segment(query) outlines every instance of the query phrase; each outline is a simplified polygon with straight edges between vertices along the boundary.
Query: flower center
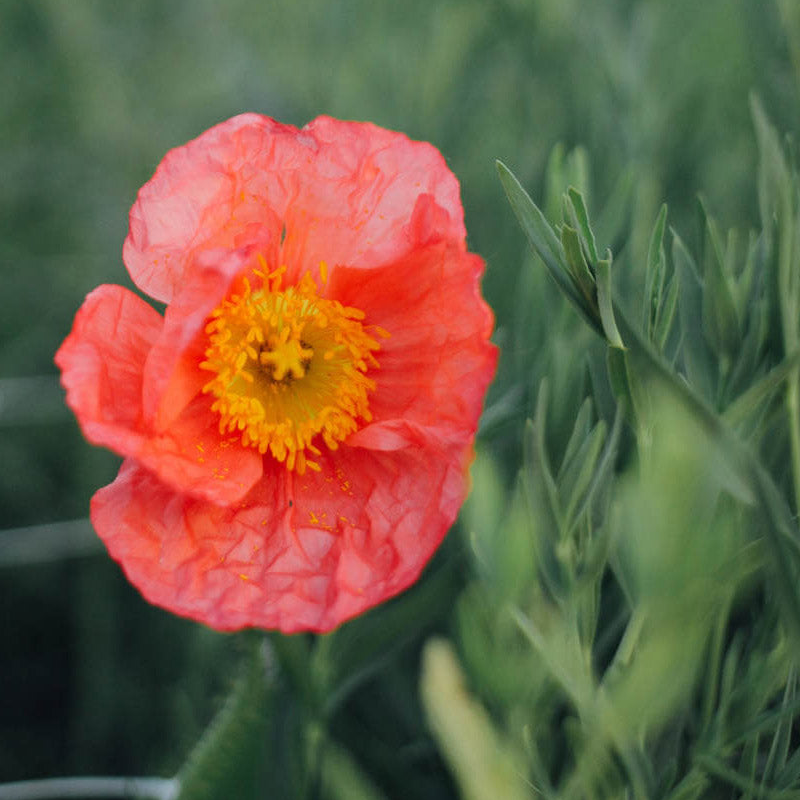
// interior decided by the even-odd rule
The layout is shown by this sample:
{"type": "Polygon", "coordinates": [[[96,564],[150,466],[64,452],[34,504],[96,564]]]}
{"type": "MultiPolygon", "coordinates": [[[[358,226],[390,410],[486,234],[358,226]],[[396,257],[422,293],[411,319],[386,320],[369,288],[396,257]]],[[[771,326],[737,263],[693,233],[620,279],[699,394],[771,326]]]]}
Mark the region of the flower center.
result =
{"type": "MultiPolygon", "coordinates": [[[[297,285],[280,289],[284,267],[271,273],[255,271],[263,285],[254,289],[245,277],[241,287],[212,312],[205,329],[209,342],[201,367],[215,374],[202,390],[215,398],[211,408],[219,414],[221,433],[240,432],[242,443],[271,455],[302,475],[306,468],[321,469],[311,456],[322,454],[314,440],[333,449],[360,426],[358,420],[371,421],[367,394],[375,389],[375,382],[366,375],[369,368],[379,366],[373,355],[381,347],[362,324],[364,312],[318,295],[318,286],[308,273],[297,285]]],[[[380,337],[389,335],[375,326],[370,330],[380,337]]],[[[323,280],[326,270],[321,264],[323,280]]]]}

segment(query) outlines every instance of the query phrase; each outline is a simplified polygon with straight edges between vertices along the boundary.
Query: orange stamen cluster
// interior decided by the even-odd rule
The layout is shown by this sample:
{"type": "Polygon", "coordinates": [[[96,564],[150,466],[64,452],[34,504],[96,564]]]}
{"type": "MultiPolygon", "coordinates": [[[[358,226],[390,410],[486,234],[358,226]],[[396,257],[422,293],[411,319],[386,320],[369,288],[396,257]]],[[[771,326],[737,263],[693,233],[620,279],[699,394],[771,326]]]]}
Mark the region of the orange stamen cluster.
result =
{"type": "MultiPolygon", "coordinates": [[[[321,469],[311,457],[320,455],[319,443],[333,450],[360,426],[358,420],[371,421],[368,398],[376,383],[366,375],[369,368],[379,366],[373,355],[381,347],[362,325],[363,311],[319,296],[317,284],[308,273],[297,285],[280,288],[285,267],[272,272],[256,271],[252,274],[262,283],[254,289],[248,278],[242,278],[240,287],[214,310],[205,329],[209,341],[201,367],[216,374],[202,389],[215,397],[211,408],[219,414],[221,433],[241,432],[242,443],[272,456],[292,470],[321,469]]],[[[379,336],[389,335],[377,327],[372,329],[379,336]]],[[[326,267],[321,263],[320,274],[325,281],[326,267]]]]}

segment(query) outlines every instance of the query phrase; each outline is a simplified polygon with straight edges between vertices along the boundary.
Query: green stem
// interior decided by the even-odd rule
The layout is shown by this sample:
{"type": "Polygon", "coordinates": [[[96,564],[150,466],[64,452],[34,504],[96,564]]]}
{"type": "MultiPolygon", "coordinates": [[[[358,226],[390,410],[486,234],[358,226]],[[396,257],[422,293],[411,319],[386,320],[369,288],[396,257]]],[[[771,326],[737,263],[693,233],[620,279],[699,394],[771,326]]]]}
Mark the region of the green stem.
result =
{"type": "Polygon", "coordinates": [[[789,429],[795,509],[800,512],[800,370],[794,369],[788,379],[786,400],[789,429]]]}
{"type": "Polygon", "coordinates": [[[262,638],[256,635],[248,643],[249,651],[245,655],[242,672],[235,682],[224,704],[209,725],[193,749],[178,775],[180,783],[178,798],[209,799],[235,792],[242,783],[261,770],[266,727],[268,722],[270,697],[275,688],[268,672],[268,651],[262,638]]]}
{"type": "Polygon", "coordinates": [[[0,784],[0,800],[60,800],[64,798],[140,798],[144,800],[172,800],[177,797],[179,789],[178,779],[146,778],[95,777],[65,777],[0,784]]]}

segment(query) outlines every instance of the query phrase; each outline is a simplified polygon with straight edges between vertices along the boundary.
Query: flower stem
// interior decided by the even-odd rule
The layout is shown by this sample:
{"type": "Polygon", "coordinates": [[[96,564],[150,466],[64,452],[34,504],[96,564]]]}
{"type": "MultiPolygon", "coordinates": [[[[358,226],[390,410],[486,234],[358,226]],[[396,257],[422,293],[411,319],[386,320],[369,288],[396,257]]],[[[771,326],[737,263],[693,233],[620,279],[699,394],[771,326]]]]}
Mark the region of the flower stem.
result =
{"type": "Polygon", "coordinates": [[[23,781],[0,784],[0,800],[44,800],[68,798],[141,798],[145,800],[172,800],[178,795],[179,787],[178,779],[114,777],[65,777],[48,779],[23,781]]]}

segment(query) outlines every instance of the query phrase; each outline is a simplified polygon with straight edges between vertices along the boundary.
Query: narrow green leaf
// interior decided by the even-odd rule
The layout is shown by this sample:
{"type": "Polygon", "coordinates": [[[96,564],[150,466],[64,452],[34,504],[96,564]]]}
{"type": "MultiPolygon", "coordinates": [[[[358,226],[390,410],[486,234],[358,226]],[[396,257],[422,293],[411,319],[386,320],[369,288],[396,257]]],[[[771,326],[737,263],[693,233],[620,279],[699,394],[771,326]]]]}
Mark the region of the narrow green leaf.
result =
{"type": "Polygon", "coordinates": [[[666,798],[666,800],[698,800],[703,794],[708,786],[709,781],[705,774],[698,768],[692,768],[666,798]]]}
{"type": "Polygon", "coordinates": [[[763,234],[767,237],[770,246],[776,218],[780,214],[785,215],[785,211],[790,204],[791,186],[790,171],[777,134],[769,121],[757,96],[751,94],[750,105],[757,136],[759,153],[758,192],[763,234]]]}
{"type": "MultiPolygon", "coordinates": [[[[525,535],[529,536],[530,545],[535,562],[535,569],[538,573],[539,581],[546,592],[557,601],[562,601],[564,580],[562,564],[557,559],[555,551],[559,529],[557,521],[554,519],[541,482],[534,469],[527,466],[519,474],[514,499],[518,504],[511,507],[516,516],[515,522],[519,527],[515,533],[515,538],[520,542],[525,535]]],[[[525,428],[525,439],[533,439],[534,433],[533,422],[527,421],[525,428]]]]}
{"type": "Polygon", "coordinates": [[[727,766],[724,762],[715,757],[701,753],[695,758],[695,762],[709,774],[729,784],[739,790],[751,793],[767,800],[797,800],[797,790],[783,790],[757,784],[753,781],[752,777],[745,776],[727,766]]]}
{"type": "Polygon", "coordinates": [[[545,417],[542,412],[543,388],[540,388],[535,424],[530,419],[526,422],[523,439],[524,465],[519,478],[522,495],[527,506],[528,517],[536,523],[530,527],[534,537],[533,544],[543,585],[555,600],[561,601],[564,593],[564,583],[563,566],[556,556],[555,551],[563,529],[563,521],[557,489],[553,480],[544,444],[544,433],[545,417]]]}
{"type": "Polygon", "coordinates": [[[653,293],[652,288],[658,284],[659,280],[658,267],[664,263],[665,258],[665,254],[663,242],[666,228],[666,223],[668,208],[666,204],[662,204],[651,235],[648,248],[647,269],[649,275],[653,276],[649,282],[652,290],[647,295],[651,297],[653,293]]]}
{"type": "Polygon", "coordinates": [[[596,262],[597,299],[599,312],[605,337],[611,347],[625,350],[625,348],[615,321],[612,298],[611,269],[612,256],[610,251],[607,251],[606,257],[596,262]]]}
{"type": "Polygon", "coordinates": [[[581,192],[570,186],[568,189],[568,195],[576,220],[578,224],[580,233],[587,250],[591,263],[596,263],[599,258],[594,234],[590,225],[588,212],[581,192]]]}
{"type": "Polygon", "coordinates": [[[663,354],[666,348],[672,328],[677,308],[678,300],[680,293],[680,283],[678,273],[673,273],[667,286],[666,291],[666,295],[663,301],[655,328],[652,337],[652,341],[657,348],[659,353],[663,354]]]}
{"type": "Polygon", "coordinates": [[[712,358],[702,327],[703,313],[702,309],[703,297],[703,285],[692,257],[678,235],[673,230],[672,258],[680,283],[680,293],[678,303],[678,312],[683,345],[682,350],[683,360],[689,382],[702,397],[708,400],[714,396],[712,378],[718,369],[716,360],[712,358]]]}
{"type": "Polygon", "coordinates": [[[543,380],[537,398],[535,424],[531,429],[533,436],[533,452],[534,460],[531,464],[540,483],[544,490],[544,497],[547,501],[548,507],[559,533],[563,533],[564,523],[558,490],[553,475],[549,457],[547,451],[545,434],[547,415],[548,391],[548,384],[543,380]]]}
{"type": "Polygon", "coordinates": [[[719,355],[730,357],[738,350],[740,342],[740,324],[736,307],[734,286],[732,274],[727,273],[726,268],[728,261],[722,247],[715,223],[708,213],[702,197],[698,201],[705,224],[705,233],[710,245],[705,249],[704,270],[704,289],[702,299],[704,332],[714,351],[719,355]]]}
{"type": "Polygon", "coordinates": [[[510,170],[502,162],[496,161],[497,170],[510,204],[532,248],[543,261],[550,275],[592,328],[602,336],[604,335],[601,324],[592,307],[586,304],[586,300],[575,283],[566,266],[566,257],[561,243],[549,223],[510,170]]]}
{"type": "Polygon", "coordinates": [[[709,643],[709,652],[707,658],[706,677],[702,707],[700,739],[706,738],[712,726],[715,708],[718,698],[718,691],[721,674],[721,668],[724,650],[726,629],[729,623],[729,615],[733,589],[731,595],[725,599],[726,608],[718,613],[709,643]]]}
{"type": "Polygon", "coordinates": [[[612,388],[613,393],[617,400],[624,399],[628,402],[628,406],[631,411],[633,407],[624,356],[623,352],[612,348],[607,351],[607,365],[609,376],[609,382],[612,388]]]}
{"type": "Polygon", "coordinates": [[[737,295],[738,289],[737,283],[740,273],[739,267],[740,255],[740,235],[736,228],[729,228],[724,253],[723,273],[730,284],[736,305],[737,317],[739,314],[739,307],[737,295]]]}
{"type": "Polygon", "coordinates": [[[725,252],[722,246],[721,239],[714,220],[709,213],[705,199],[701,193],[697,198],[697,202],[699,211],[699,217],[703,226],[702,233],[706,240],[707,245],[710,245],[710,252],[708,246],[703,247],[703,265],[708,264],[710,262],[715,262],[721,270],[725,257],[725,252]]]}
{"type": "MultiPolygon", "coordinates": [[[[624,413],[624,401],[618,405],[611,432],[606,440],[604,449],[597,463],[590,483],[585,493],[581,503],[575,511],[574,516],[575,520],[579,519],[590,506],[594,497],[606,483],[612,479],[614,466],[616,461],[622,427],[622,421],[624,413]]],[[[609,524],[602,527],[589,550],[583,568],[584,572],[589,574],[596,570],[600,570],[602,565],[606,564],[606,556],[610,543],[612,528],[609,524]]]]}
{"type": "Polygon", "coordinates": [[[588,397],[592,400],[594,407],[599,418],[609,419],[616,413],[618,402],[610,383],[606,361],[606,354],[610,348],[606,347],[596,353],[587,353],[586,366],[586,372],[588,379],[586,388],[588,397]]]}
{"type": "Polygon", "coordinates": [[[623,410],[632,426],[636,427],[639,414],[627,371],[626,353],[616,348],[607,348],[606,357],[606,364],[609,382],[612,388],[612,392],[617,400],[618,406],[622,406],[623,410]]]}
{"type": "Polygon", "coordinates": [[[755,297],[755,293],[759,286],[759,279],[763,279],[766,270],[765,261],[765,251],[762,234],[757,235],[753,230],[749,234],[744,263],[739,273],[737,301],[739,303],[738,312],[741,319],[746,321],[748,308],[755,297]]]}
{"type": "Polygon", "coordinates": [[[564,452],[563,458],[557,474],[557,481],[560,485],[564,478],[564,474],[571,469],[577,453],[591,430],[591,426],[592,404],[591,399],[587,397],[583,402],[576,417],[573,429],[564,452]]]}
{"type": "Polygon", "coordinates": [[[757,412],[760,407],[774,397],[795,368],[800,364],[800,350],[787,357],[762,378],[734,400],[723,412],[723,417],[726,423],[734,428],[741,424],[751,415],[757,412]]]}
{"type": "Polygon", "coordinates": [[[563,273],[564,253],[561,244],[549,223],[514,175],[504,163],[497,161],[497,169],[503,186],[513,210],[519,221],[533,248],[540,256],[552,274],[563,273]]]}
{"type": "Polygon", "coordinates": [[[767,297],[762,294],[749,301],[747,314],[744,318],[746,323],[746,327],[736,363],[730,377],[730,386],[735,390],[740,386],[752,383],[753,376],[758,374],[761,357],[765,349],[769,334],[770,320],[770,303],[767,297]]]}
{"type": "Polygon", "coordinates": [[[560,220],[562,194],[564,186],[569,185],[570,181],[566,176],[565,158],[566,158],[565,148],[562,142],[557,142],[552,148],[549,155],[545,171],[543,210],[546,218],[555,226],[560,220]]]}
{"type": "Polygon", "coordinates": [[[591,485],[595,470],[606,436],[606,425],[601,419],[583,443],[573,469],[566,474],[564,480],[560,485],[560,492],[566,498],[565,524],[569,530],[578,518],[577,510],[584,507],[582,502],[591,485]]]}
{"type": "Polygon", "coordinates": [[[561,227],[561,239],[566,258],[566,262],[573,280],[580,290],[588,306],[593,305],[595,294],[595,281],[586,261],[578,232],[573,228],[565,224],[561,227]]]}
{"type": "Polygon", "coordinates": [[[488,798],[503,798],[507,800],[525,800],[529,797],[528,788],[523,777],[525,771],[519,757],[496,729],[489,715],[480,703],[468,693],[462,671],[451,645],[443,639],[433,639],[427,644],[423,653],[420,689],[422,700],[431,730],[465,800],[484,800],[488,798]]]}
{"type": "MultiPolygon", "coordinates": [[[[779,721],[774,731],[770,748],[767,759],[762,771],[764,781],[774,781],[776,775],[780,773],[786,765],[794,721],[791,717],[783,716],[779,721]]],[[[781,705],[786,708],[796,696],[796,679],[790,679],[785,688],[781,705]]]]}
{"type": "Polygon", "coordinates": [[[558,683],[579,712],[587,713],[592,709],[596,695],[596,685],[589,666],[582,650],[577,632],[563,620],[553,620],[552,626],[546,633],[537,626],[533,619],[516,607],[511,607],[511,614],[517,625],[539,655],[550,673],[558,683]]]}
{"type": "Polygon", "coordinates": [[[644,307],[645,329],[650,339],[654,340],[654,330],[661,314],[662,297],[665,279],[666,259],[663,243],[667,214],[667,206],[663,203],[655,223],[649,242],[645,283],[644,307]]]}

